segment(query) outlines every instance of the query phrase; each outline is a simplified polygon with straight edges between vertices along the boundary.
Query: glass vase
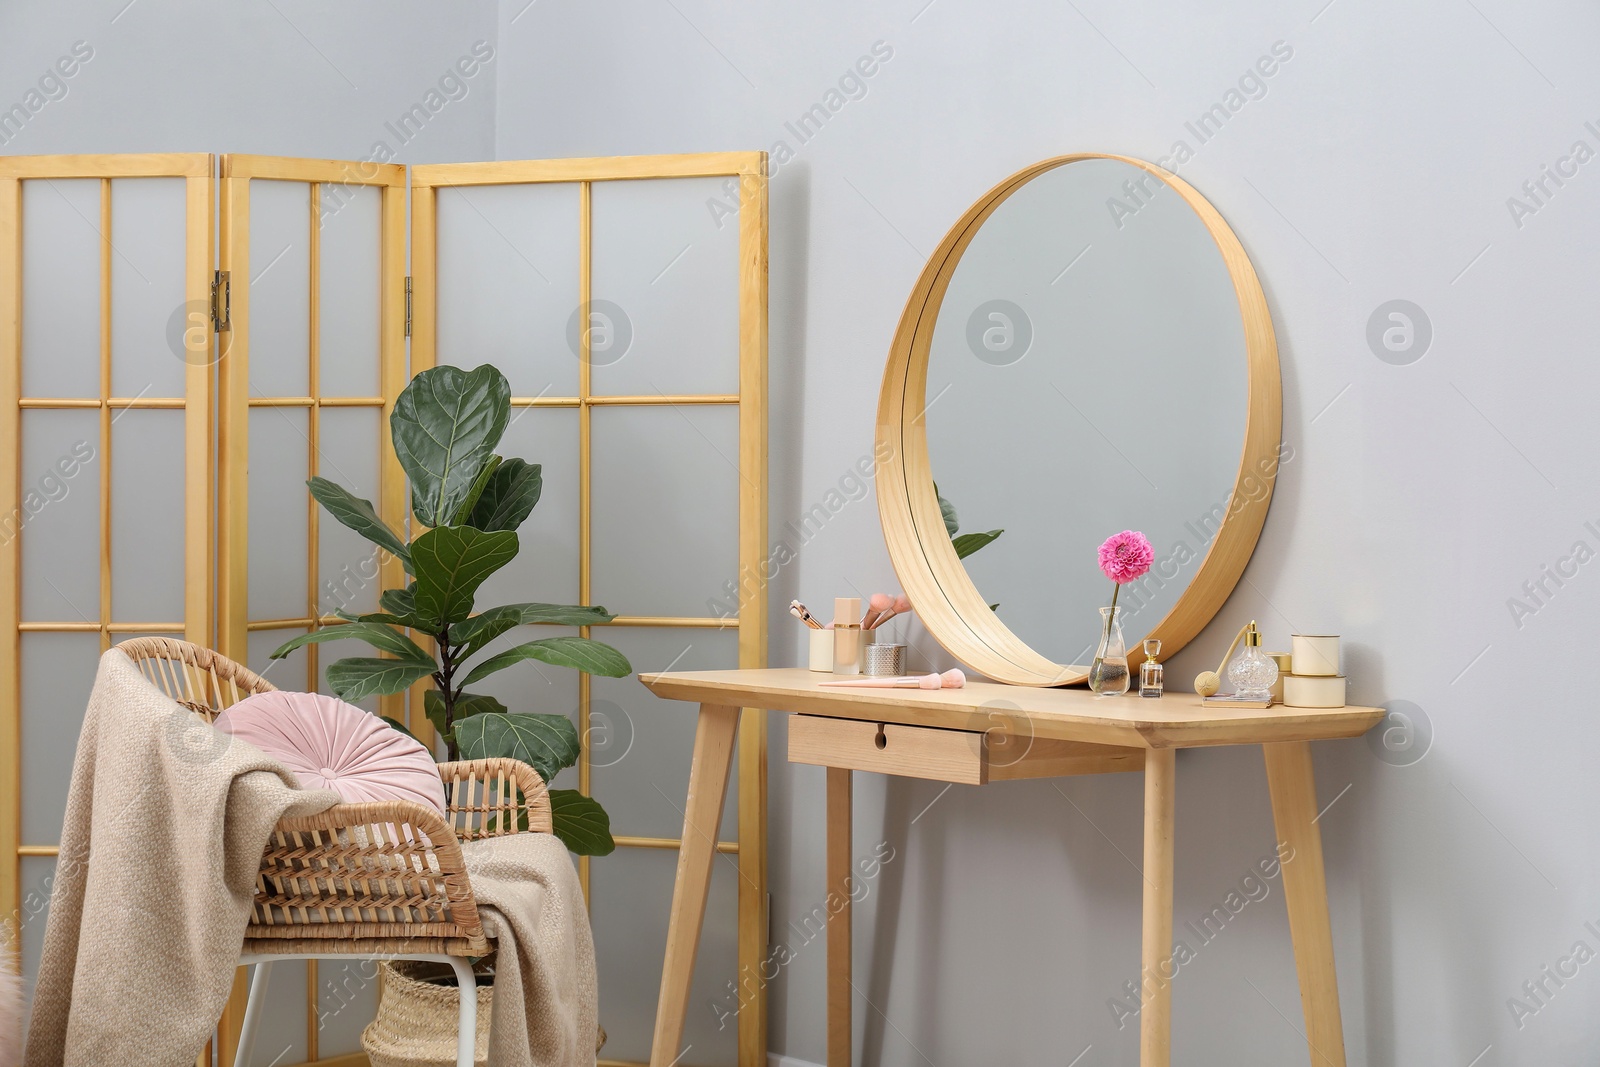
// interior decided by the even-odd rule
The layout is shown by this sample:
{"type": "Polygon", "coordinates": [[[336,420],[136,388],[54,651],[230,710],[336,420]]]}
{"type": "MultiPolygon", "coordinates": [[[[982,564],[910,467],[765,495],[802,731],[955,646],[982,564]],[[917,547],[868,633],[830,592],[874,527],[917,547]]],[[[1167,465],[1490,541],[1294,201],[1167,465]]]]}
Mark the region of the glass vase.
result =
{"type": "Polygon", "coordinates": [[[1090,689],[1099,696],[1120,696],[1129,690],[1130,680],[1125,643],[1120,621],[1121,607],[1100,607],[1101,618],[1099,640],[1088,678],[1090,689]]]}

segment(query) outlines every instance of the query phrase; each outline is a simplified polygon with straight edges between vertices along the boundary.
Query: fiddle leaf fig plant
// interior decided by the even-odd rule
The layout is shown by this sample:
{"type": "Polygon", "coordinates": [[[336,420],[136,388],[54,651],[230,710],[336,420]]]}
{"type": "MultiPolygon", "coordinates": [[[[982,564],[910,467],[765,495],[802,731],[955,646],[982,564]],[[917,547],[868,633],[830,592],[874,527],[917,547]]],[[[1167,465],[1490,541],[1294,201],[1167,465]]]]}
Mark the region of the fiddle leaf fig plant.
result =
{"type": "MultiPolygon", "coordinates": [[[[477,610],[476,595],[484,582],[519,555],[517,528],[531,515],[542,491],[542,466],[494,453],[509,423],[510,387],[498,369],[486,364],[471,371],[445,365],[419,373],[400,395],[390,421],[393,446],[410,482],[413,518],[424,531],[408,542],[384,522],[370,502],[319,476],[306,483],[313,496],[334,519],[401,561],[410,579],[405,587],[383,590],[377,613],[337,613],[345,622],[294,638],[271,653],[276,660],[304,645],[359,638],[381,655],[340,659],[328,665],[325,675],[330,688],[345,701],[403,692],[415,683],[432,678],[423,709],[452,760],[511,757],[530,764],[547,783],[581,757],[581,740],[571,719],[561,714],[513,713],[497,698],[467,689],[501,670],[530,659],[612,678],[631,674],[630,661],[608,644],[578,636],[555,636],[520,643],[487,655],[491,642],[519,626],[538,623],[580,627],[606,623],[615,617],[603,607],[522,602],[477,610]],[[416,642],[406,631],[433,639],[433,652],[416,642]]],[[[615,848],[606,812],[597,801],[574,790],[550,790],[555,833],[574,853],[605,856],[615,848]]]]}

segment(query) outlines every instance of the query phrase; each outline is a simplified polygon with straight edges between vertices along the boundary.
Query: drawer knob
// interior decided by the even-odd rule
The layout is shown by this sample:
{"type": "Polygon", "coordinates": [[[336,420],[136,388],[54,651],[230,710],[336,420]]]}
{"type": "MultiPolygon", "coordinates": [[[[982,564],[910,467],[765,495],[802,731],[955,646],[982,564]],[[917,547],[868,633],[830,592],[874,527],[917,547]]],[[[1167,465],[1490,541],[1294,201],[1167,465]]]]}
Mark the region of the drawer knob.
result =
{"type": "Polygon", "coordinates": [[[885,730],[885,726],[882,722],[877,725],[877,731],[874,741],[876,748],[882,750],[886,748],[887,740],[885,730]]]}

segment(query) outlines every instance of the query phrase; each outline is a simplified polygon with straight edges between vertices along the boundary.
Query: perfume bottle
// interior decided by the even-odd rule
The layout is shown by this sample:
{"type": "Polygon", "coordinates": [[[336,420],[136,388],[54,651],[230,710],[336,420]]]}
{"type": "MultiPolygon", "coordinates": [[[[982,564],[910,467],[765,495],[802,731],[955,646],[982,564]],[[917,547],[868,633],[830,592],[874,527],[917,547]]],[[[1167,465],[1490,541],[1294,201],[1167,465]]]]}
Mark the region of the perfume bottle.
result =
{"type": "Polygon", "coordinates": [[[1278,678],[1278,665],[1261,649],[1261,635],[1253,620],[1246,629],[1242,646],[1237,655],[1227,668],[1227,677],[1237,699],[1244,700],[1270,701],[1272,697],[1272,688],[1278,678]]]}
{"type": "Polygon", "coordinates": [[[1141,666],[1140,679],[1140,697],[1145,698],[1162,698],[1164,689],[1164,666],[1157,661],[1161,646],[1160,639],[1147,639],[1142,643],[1146,658],[1141,666]]]}

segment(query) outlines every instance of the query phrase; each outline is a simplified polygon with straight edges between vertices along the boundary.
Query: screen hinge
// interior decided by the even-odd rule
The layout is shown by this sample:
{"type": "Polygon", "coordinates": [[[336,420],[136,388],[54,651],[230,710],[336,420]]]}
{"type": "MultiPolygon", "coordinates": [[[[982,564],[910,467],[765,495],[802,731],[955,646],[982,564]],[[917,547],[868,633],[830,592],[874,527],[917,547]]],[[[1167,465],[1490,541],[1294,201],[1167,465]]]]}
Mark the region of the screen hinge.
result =
{"type": "Polygon", "coordinates": [[[230,315],[231,290],[230,281],[230,271],[215,270],[210,292],[210,313],[212,329],[218,333],[230,330],[231,326],[230,315]]]}
{"type": "Polygon", "coordinates": [[[411,276],[406,276],[405,281],[405,322],[404,337],[412,337],[413,323],[413,284],[411,276]]]}

